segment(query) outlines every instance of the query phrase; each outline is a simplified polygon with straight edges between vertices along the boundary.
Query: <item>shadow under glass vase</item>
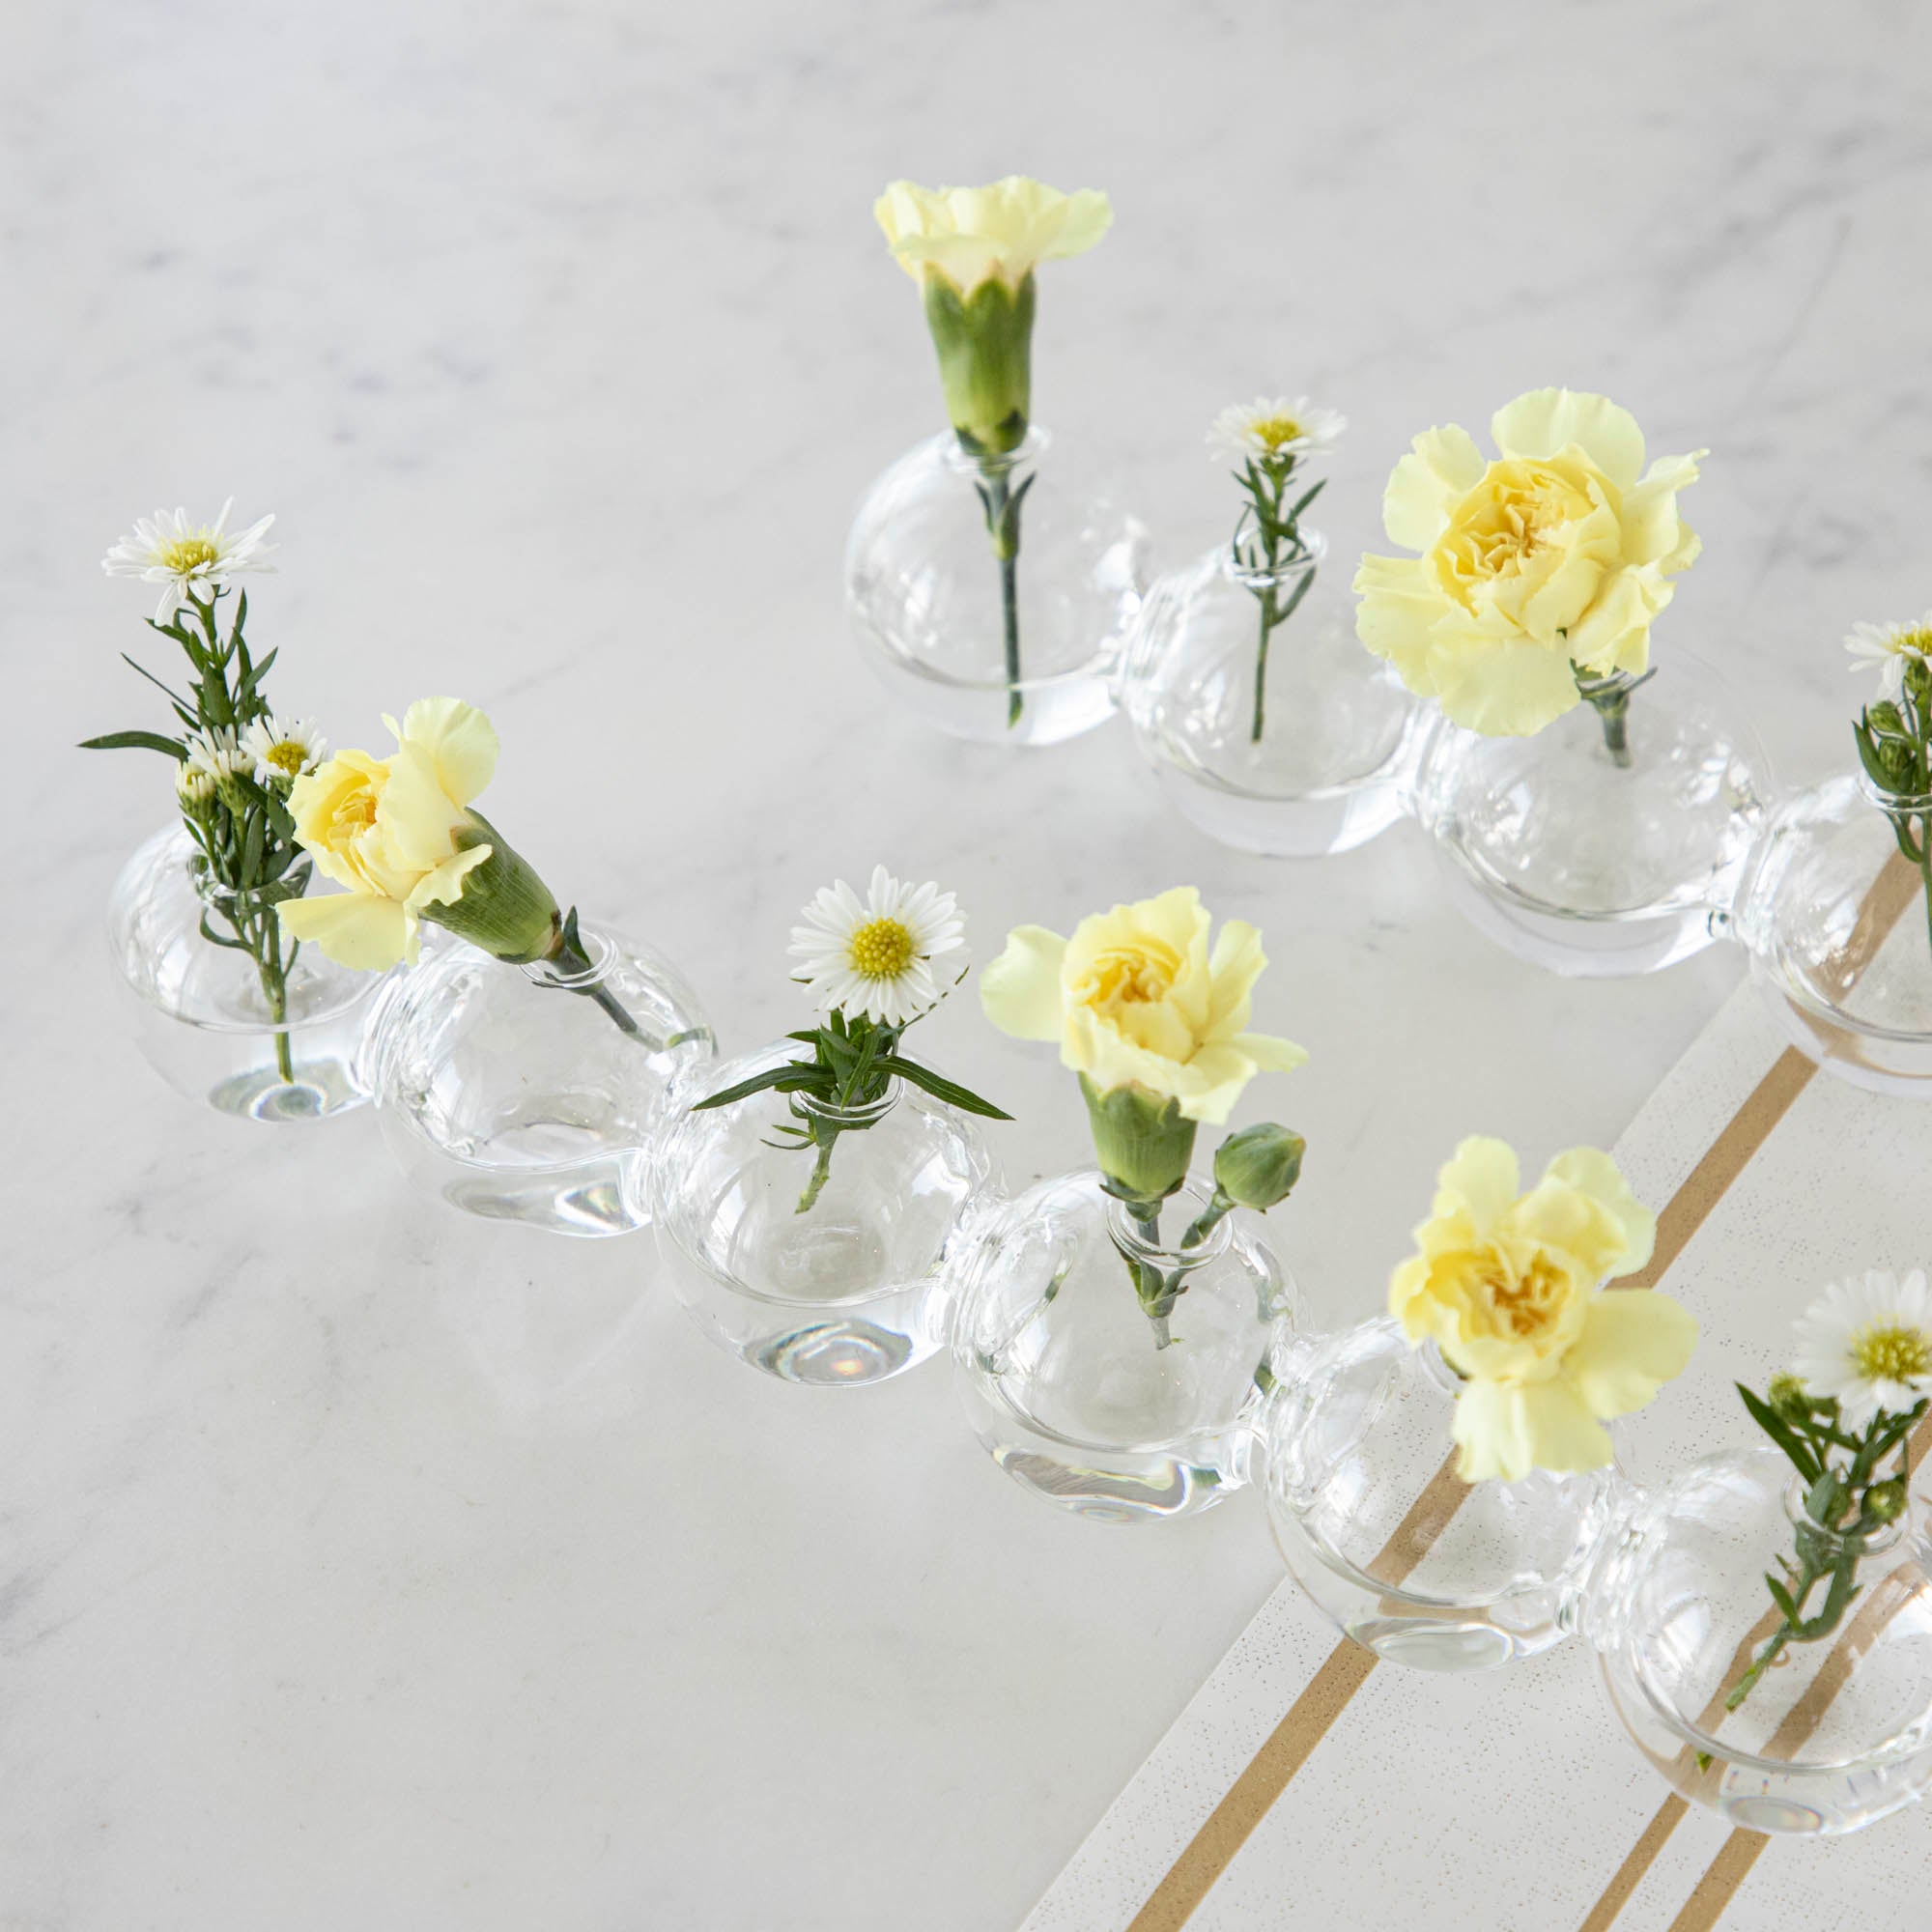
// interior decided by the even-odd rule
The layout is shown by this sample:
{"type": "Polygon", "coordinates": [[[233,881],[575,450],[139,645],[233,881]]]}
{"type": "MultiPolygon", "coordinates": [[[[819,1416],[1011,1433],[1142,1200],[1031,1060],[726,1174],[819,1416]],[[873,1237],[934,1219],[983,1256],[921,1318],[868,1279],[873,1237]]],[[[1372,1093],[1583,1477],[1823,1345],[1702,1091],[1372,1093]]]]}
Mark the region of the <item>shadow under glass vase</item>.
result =
{"type": "Polygon", "coordinates": [[[1382,1317],[1341,1333],[1303,1342],[1285,1365],[1264,1425],[1266,1499],[1277,1545],[1296,1583],[1344,1634],[1389,1662],[1444,1672],[1485,1669],[1539,1656],[1569,1635],[1568,1605],[1624,1488],[1613,1469],[1565,1476],[1535,1469],[1519,1481],[1465,1484],[1455,1476],[1451,1428],[1460,1380],[1432,1343],[1412,1348],[1395,1319],[1382,1317]]]}
{"type": "MultiPolygon", "coordinates": [[[[1641,1753],[1679,1795],[1747,1830],[1789,1834],[1834,1834],[1861,1829],[1932,1790],[1932,1593],[1922,1506],[1861,1539],[1845,1539],[1810,1520],[1785,1456],[1766,1445],[1711,1459],[1687,1470],[1645,1498],[1596,1567],[1585,1600],[1583,1630],[1600,1652],[1604,1684],[1613,1712],[1641,1753]],[[1858,1589],[1834,1629],[1809,1640],[1788,1642],[1741,1696],[1745,1676],[1782,1620],[1764,1580],[1807,1554],[1833,1568],[1842,1557],[1858,1589]]],[[[1818,1609],[1825,1592],[1814,1586],[1805,1609],[1818,1609]]]]}
{"type": "Polygon", "coordinates": [[[1144,604],[1122,667],[1122,698],[1140,753],[1177,810],[1202,832],[1236,849],[1270,856],[1314,856],[1352,849],[1391,825],[1404,811],[1425,713],[1389,668],[1371,655],[1355,638],[1352,595],[1324,564],[1325,540],[1304,528],[1307,561],[1278,573],[1248,567],[1225,544],[1153,585],[1144,604]]]}
{"type": "MultiPolygon", "coordinates": [[[[661,1244],[670,1289],[702,1334],[741,1359],[781,1379],[816,1386],[858,1386],[885,1379],[925,1361],[944,1345],[947,1314],[946,1272],[973,1218],[992,1197],[991,1164],[980,1132],[968,1117],[897,1081],[871,1104],[842,1110],[809,1095],[762,1092],[722,1108],[687,1111],[668,1122],[653,1152],[661,1244]],[[818,1138],[804,1146],[790,1130],[803,1126],[818,1138]]],[[[786,1041],[706,1070],[705,1090],[716,1092],[801,1056],[798,1043],[786,1041]]]]}
{"type": "Polygon", "coordinates": [[[507,964],[462,941],[440,935],[426,945],[420,963],[394,975],[368,1028],[367,1067],[385,1139],[412,1182],[463,1211],[590,1237],[633,1233],[650,1220],[648,1150],[664,1117],[716,1055],[704,1009],[673,966],[640,943],[584,921],[578,931],[589,966],[573,972],[551,963],[507,964]],[[617,1023],[613,1008],[629,1017],[632,1031],[617,1023]]]}
{"type": "Polygon", "coordinates": [[[359,1106],[370,1096],[358,1070],[365,1017],[379,982],[372,975],[338,966],[312,945],[296,946],[280,929],[274,907],[304,892],[311,879],[307,860],[297,861],[275,895],[238,895],[214,880],[191,834],[178,821],[146,840],[123,869],[111,895],[107,923],[109,949],[135,1016],[137,1043],[151,1065],[177,1093],[231,1116],[279,1123],[319,1121],[359,1106]]]}
{"type": "Polygon", "coordinates": [[[1769,762],[1728,692],[1690,654],[1672,648],[1655,678],[1600,681],[1601,695],[1628,706],[1609,721],[1583,701],[1529,737],[1484,736],[1437,719],[1423,747],[1415,788],[1416,817],[1435,841],[1441,875],[1453,900],[1479,929],[1519,956],[1567,977],[1618,977],[1652,972],[1693,954],[1721,934],[1769,791],[1769,762]]]}
{"type": "Polygon", "coordinates": [[[1881,792],[1861,771],[1831,779],[1787,800],[1771,816],[1753,849],[1738,893],[1733,931],[1750,954],[1754,980],[1785,1037],[1832,1074],[1869,1091],[1932,1099],[1932,892],[1924,865],[1901,851],[1899,830],[1922,849],[1932,831],[1932,796],[1903,797],[1881,792]]]}
{"type": "MultiPolygon", "coordinates": [[[[974,1428],[998,1465],[1030,1492],[1067,1511],[1105,1521],[1157,1520],[1208,1508],[1248,1480],[1253,1431],[1299,1310],[1294,1285],[1256,1232],[1255,1217],[1236,1209],[1193,1246],[1170,1246],[1139,1225],[1093,1169],[1039,1183],[990,1214],[959,1264],[952,1335],[956,1385],[974,1428]],[[1155,1269],[1174,1291],[1165,1318],[1150,1316],[1135,1284],[1155,1269]]],[[[1212,1187],[1192,1179],[1168,1202],[1163,1218],[1177,1231],[1207,1207],[1212,1187]]]]}
{"type": "Polygon", "coordinates": [[[1016,746],[1059,743],[1102,724],[1114,709],[1113,677],[1145,585],[1147,537],[1141,526],[1082,478],[1037,424],[1009,454],[971,455],[951,431],[920,443],[877,478],[859,507],[847,543],[844,571],[848,617],[861,653],[895,696],[938,728],[957,737],[1016,746]]]}

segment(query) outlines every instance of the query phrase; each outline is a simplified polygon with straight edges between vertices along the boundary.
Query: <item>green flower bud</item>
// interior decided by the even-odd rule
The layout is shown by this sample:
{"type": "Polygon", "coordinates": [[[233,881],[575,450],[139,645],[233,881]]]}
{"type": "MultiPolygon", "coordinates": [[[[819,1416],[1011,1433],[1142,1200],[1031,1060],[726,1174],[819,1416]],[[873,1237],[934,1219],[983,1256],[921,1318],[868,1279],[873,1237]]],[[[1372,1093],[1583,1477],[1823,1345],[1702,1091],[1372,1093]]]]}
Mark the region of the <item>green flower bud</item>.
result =
{"type": "Polygon", "coordinates": [[[459,896],[450,902],[429,902],[419,909],[424,920],[441,925],[505,963],[526,963],[544,958],[554,951],[560,928],[560,916],[554,897],[531,866],[479,814],[471,810],[469,823],[454,836],[457,849],[464,852],[487,841],[491,856],[463,875],[459,896]]]}
{"type": "Polygon", "coordinates": [[[1907,1501],[1907,1486],[1903,1477],[1895,1477],[1873,1485],[1866,1491],[1863,1501],[1863,1514],[1882,1523],[1889,1523],[1896,1520],[1904,1511],[1907,1501]]]}
{"type": "Polygon", "coordinates": [[[1790,1372],[1782,1372],[1773,1377],[1766,1392],[1767,1405],[1782,1421],[1795,1422],[1807,1419],[1812,1406],[1801,1380],[1790,1372]]]}
{"type": "Polygon", "coordinates": [[[1889,700],[1883,700],[1867,708],[1866,719],[1872,730],[1882,736],[1901,737],[1908,735],[1903,718],[1896,704],[1889,700]]]}
{"type": "Polygon", "coordinates": [[[184,762],[177,768],[176,788],[178,804],[185,816],[198,822],[205,822],[213,816],[216,801],[216,787],[214,779],[207,772],[184,762]]]}
{"type": "Polygon", "coordinates": [[[1287,1198],[1298,1181],[1305,1151],[1303,1136],[1269,1122],[1243,1129],[1224,1141],[1214,1156],[1213,1171],[1218,1187],[1239,1207],[1264,1212],[1287,1198]]]}
{"type": "Polygon", "coordinates": [[[1100,1168],[1116,1195],[1132,1202],[1159,1202],[1177,1190],[1185,1179],[1197,1132],[1197,1123],[1181,1115],[1178,1101],[1131,1083],[1101,1093],[1083,1074],[1081,1082],[1100,1168]]]}
{"type": "Polygon", "coordinates": [[[924,276],[924,310],[937,354],[950,419],[963,445],[974,455],[1003,455],[1016,448],[1027,433],[1030,408],[1030,348],[1036,298],[1034,276],[1029,272],[1014,290],[997,277],[986,279],[967,297],[935,269],[924,276]]]}
{"type": "Polygon", "coordinates": [[[1904,675],[1904,690],[1915,705],[1922,709],[1932,697],[1932,666],[1921,656],[1912,655],[1907,657],[1904,675]]]}

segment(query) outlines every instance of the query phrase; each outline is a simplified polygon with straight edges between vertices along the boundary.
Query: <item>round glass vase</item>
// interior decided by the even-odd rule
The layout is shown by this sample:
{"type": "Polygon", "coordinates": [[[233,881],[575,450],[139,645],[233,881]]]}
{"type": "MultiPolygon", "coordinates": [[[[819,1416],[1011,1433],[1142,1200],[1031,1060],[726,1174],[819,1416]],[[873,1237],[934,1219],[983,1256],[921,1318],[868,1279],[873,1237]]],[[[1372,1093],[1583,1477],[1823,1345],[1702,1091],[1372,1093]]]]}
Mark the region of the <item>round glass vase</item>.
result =
{"type": "Polygon", "coordinates": [[[1735,931],[1751,955],[1754,980],[1786,1036],[1829,1072],[1868,1090],[1932,1098],[1932,877],[1900,849],[1899,830],[1921,849],[1932,831],[1932,797],[1903,798],[1881,793],[1861,772],[1830,780],[1788,800],[1771,816],[1752,854],[1738,894],[1735,931]]]}
{"type": "MultiPolygon", "coordinates": [[[[1810,1521],[1787,1459],[1765,1446],[1714,1458],[1685,1471],[1644,1500],[1591,1579],[1583,1627],[1601,1653],[1603,1677],[1613,1711],[1642,1753],[1679,1794],[1751,1831],[1805,1834],[1857,1831],[1921,1796],[1932,1783],[1932,1591],[1922,1528],[1904,1518],[1854,1545],[1810,1521]],[[1859,1590],[1833,1630],[1813,1639],[1788,1642],[1734,1709],[1727,1707],[1753,1661],[1782,1623],[1765,1581],[1807,1555],[1833,1569],[1842,1557],[1859,1590]]],[[[1817,1612],[1828,1593],[1821,1580],[1803,1607],[1817,1612]]]]}
{"type": "MultiPolygon", "coordinates": [[[[205,860],[187,828],[178,821],[146,840],[122,870],[110,898],[107,924],[110,952],[132,1000],[138,1044],[146,1060],[178,1094],[236,1117],[277,1122],[319,1120],[357,1107],[369,1096],[356,1066],[366,1012],[377,983],[372,976],[337,966],[314,946],[297,946],[280,931],[269,897],[232,893],[210,876],[205,860]],[[282,964],[279,990],[258,963],[256,952],[282,964]]],[[[300,859],[286,876],[281,899],[299,895],[309,882],[309,862],[300,859]]]]}
{"type": "MultiPolygon", "coordinates": [[[[1253,1429],[1299,1312],[1294,1287],[1243,1211],[1228,1214],[1195,1246],[1170,1247],[1148,1236],[1092,1170],[1041,1182],[995,1210],[966,1251],[956,1277],[952,1337],[957,1387],[976,1431],[999,1466],[1030,1492],[1062,1508],[1099,1520],[1128,1522],[1175,1517],[1209,1507],[1248,1480],[1253,1429]],[[1146,1313],[1134,1284],[1151,1267],[1179,1290],[1164,1321],[1146,1313]]],[[[1168,1202],[1162,1219],[1175,1237],[1207,1204],[1212,1189],[1192,1179],[1168,1202]]]]}
{"type": "Polygon", "coordinates": [[[1413,1349],[1393,1318],[1380,1318],[1342,1333],[1305,1342],[1285,1368],[1264,1422],[1266,1500],[1276,1541],[1290,1572],[1311,1599],[1347,1635],[1386,1660],[1438,1672],[1484,1669],[1538,1656],[1567,1636],[1566,1605],[1612,1512],[1622,1481],[1610,1470],[1563,1477],[1536,1469],[1520,1481],[1464,1483],[1455,1475],[1450,1424],[1460,1381],[1432,1343],[1413,1349]]]}
{"type": "Polygon", "coordinates": [[[1619,728],[1584,701],[1529,737],[1485,737],[1437,719],[1422,750],[1415,795],[1417,819],[1435,839],[1441,873],[1455,902],[1481,930],[1518,956],[1567,977],[1621,977],[1656,971],[1698,952],[1721,932],[1768,792],[1768,760],[1721,686],[1690,655],[1673,650],[1655,678],[1605,680],[1605,694],[1629,704],[1619,728]],[[1620,728],[1623,763],[1606,740],[1620,728]]]}
{"type": "Polygon", "coordinates": [[[1277,573],[1247,568],[1226,544],[1154,584],[1146,599],[1122,666],[1122,699],[1142,756],[1179,813],[1208,836],[1236,849],[1269,856],[1314,856],[1352,849],[1382,831],[1404,813],[1424,712],[1391,670],[1363,648],[1354,634],[1352,596],[1322,565],[1326,540],[1304,528],[1311,556],[1298,567],[1277,573]]]}
{"type": "MultiPolygon", "coordinates": [[[[741,1359],[783,1380],[817,1386],[860,1385],[886,1379],[926,1359],[945,1342],[945,1271],[989,1189],[991,1166],[980,1133],[970,1118],[897,1081],[872,1105],[839,1110],[810,1095],[762,1092],[717,1109],[685,1112],[668,1122],[654,1153],[660,1235],[672,1292],[704,1335],[741,1359]],[[833,1137],[828,1154],[797,1136],[805,1128],[833,1137]]],[[[786,1041],[708,1069],[696,1099],[801,1057],[799,1043],[786,1041]]]]}
{"type": "Polygon", "coordinates": [[[589,968],[573,973],[547,962],[513,966],[451,937],[426,947],[420,963],[394,976],[371,1023],[366,1060],[385,1139],[413,1182],[466,1212],[587,1236],[621,1235],[646,1225],[651,1214],[647,1151],[668,1109],[682,1102],[684,1084],[711,1064],[716,1048],[702,1009],[676,970],[648,947],[584,923],[578,931],[589,968]]]}
{"type": "Polygon", "coordinates": [[[951,431],[920,443],[880,476],[860,504],[844,555],[846,602],[853,633],[867,663],[898,697],[930,723],[957,737],[1011,745],[1047,745],[1072,737],[1102,723],[1114,709],[1113,678],[1145,584],[1147,539],[1141,526],[1050,458],[1051,438],[1036,424],[1012,452],[1002,456],[973,457],[951,431]]]}

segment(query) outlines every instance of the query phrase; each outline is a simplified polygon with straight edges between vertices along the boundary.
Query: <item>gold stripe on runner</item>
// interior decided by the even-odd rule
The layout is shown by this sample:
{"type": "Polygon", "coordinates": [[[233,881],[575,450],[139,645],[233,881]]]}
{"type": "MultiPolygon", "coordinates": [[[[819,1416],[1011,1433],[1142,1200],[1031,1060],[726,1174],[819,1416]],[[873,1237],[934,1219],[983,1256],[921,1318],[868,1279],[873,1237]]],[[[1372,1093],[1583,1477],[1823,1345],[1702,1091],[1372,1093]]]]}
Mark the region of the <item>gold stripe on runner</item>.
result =
{"type": "Polygon", "coordinates": [[[1128,1926],[1128,1932],[1178,1932],[1378,1663],[1376,1654],[1345,1637],[1333,1650],[1296,1700],[1173,1864],[1128,1926]]]}
{"type": "MultiPolygon", "coordinates": [[[[1125,1932],[1179,1932],[1304,1763],[1378,1662],[1373,1653],[1344,1636],[1231,1788],[1178,1856],[1125,1932]]],[[[1740,1107],[1660,1215],[1656,1251],[1647,1267],[1612,1285],[1620,1290],[1654,1286],[1785,1115],[1817,1069],[1794,1048],[1785,1050],[1740,1107]]],[[[1395,1588],[1408,1577],[1448,1523],[1468,1488],[1454,1475],[1453,1454],[1437,1470],[1370,1567],[1376,1579],[1395,1588]]],[[[1660,1845],[1675,1819],[1657,1837],[1660,1845]]]]}

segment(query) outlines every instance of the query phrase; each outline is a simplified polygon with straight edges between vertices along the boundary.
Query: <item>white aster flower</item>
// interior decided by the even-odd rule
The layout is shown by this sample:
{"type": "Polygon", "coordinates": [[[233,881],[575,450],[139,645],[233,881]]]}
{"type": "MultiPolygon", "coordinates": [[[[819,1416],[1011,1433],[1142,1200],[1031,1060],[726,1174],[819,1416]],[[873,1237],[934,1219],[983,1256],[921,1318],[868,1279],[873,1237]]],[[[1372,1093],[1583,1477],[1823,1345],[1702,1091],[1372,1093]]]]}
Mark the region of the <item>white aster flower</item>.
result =
{"type": "Polygon", "coordinates": [[[282,719],[272,713],[252,722],[242,735],[241,748],[251,761],[254,778],[265,787],[277,780],[287,783],[317,769],[327,753],[327,740],[310,721],[298,718],[282,719]]]}
{"type": "Polygon", "coordinates": [[[198,819],[208,814],[215,799],[215,781],[206,770],[183,760],[177,766],[175,781],[178,804],[185,815],[198,819]]]}
{"type": "Polygon", "coordinates": [[[132,533],[116,544],[103,558],[102,567],[108,576],[132,577],[163,586],[155,621],[164,624],[195,589],[210,599],[234,577],[247,572],[274,570],[263,560],[275,548],[263,541],[275,517],[266,516],[244,530],[230,533],[225,526],[234,500],[231,497],[212,525],[193,525],[183,508],[156,511],[153,519],[138,519],[132,533]]]}
{"type": "Polygon", "coordinates": [[[1853,670],[1879,669],[1882,698],[1896,700],[1901,691],[1908,663],[1915,659],[1924,662],[1932,658],[1932,611],[1914,623],[1856,623],[1844,640],[1844,647],[1853,660],[1853,670]]]}
{"type": "Polygon", "coordinates": [[[187,754],[184,770],[202,774],[213,782],[247,775],[253,770],[253,759],[240,745],[232,728],[219,727],[209,730],[189,733],[185,741],[187,754]]]}
{"type": "Polygon", "coordinates": [[[1837,1399],[1842,1423],[1854,1433],[1863,1430],[1882,1409],[1903,1414],[1932,1391],[1932,1298],[1923,1270],[1914,1270],[1901,1281],[1889,1271],[1869,1270],[1862,1277],[1831,1285],[1796,1323],[1796,1348],[1791,1368],[1812,1397],[1837,1399]]]}
{"type": "Polygon", "coordinates": [[[964,925],[953,895],[931,883],[911,887],[894,878],[882,867],[876,867],[864,901],[843,880],[821,890],[802,912],[805,923],[793,928],[789,953],[801,963],[795,978],[811,989],[821,1011],[839,1010],[902,1027],[934,1007],[946,991],[933,972],[933,962],[964,949],[964,925]]]}
{"type": "Polygon", "coordinates": [[[1218,413],[1208,433],[1208,441],[1218,454],[1231,451],[1243,457],[1266,460],[1287,456],[1303,457],[1326,452],[1333,447],[1347,426],[1347,417],[1336,412],[1317,407],[1306,398],[1263,398],[1249,405],[1233,405],[1218,413]]]}

